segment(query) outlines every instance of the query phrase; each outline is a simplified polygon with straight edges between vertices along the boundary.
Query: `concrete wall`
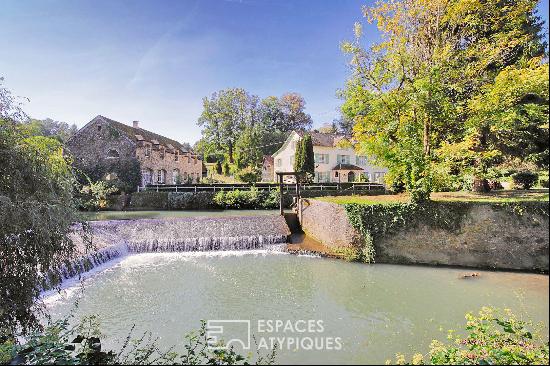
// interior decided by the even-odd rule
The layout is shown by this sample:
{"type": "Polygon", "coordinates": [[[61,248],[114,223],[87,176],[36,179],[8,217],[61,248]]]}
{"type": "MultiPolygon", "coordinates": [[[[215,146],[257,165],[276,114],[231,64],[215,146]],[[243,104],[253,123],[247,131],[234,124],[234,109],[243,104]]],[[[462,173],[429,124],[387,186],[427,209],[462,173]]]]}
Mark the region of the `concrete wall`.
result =
{"type": "MultiPolygon", "coordinates": [[[[537,271],[549,271],[549,220],[547,215],[525,212],[520,215],[503,208],[495,208],[488,204],[474,203],[467,211],[458,230],[454,231],[435,228],[423,224],[403,229],[394,233],[375,239],[374,244],[376,252],[375,261],[381,263],[452,265],[469,267],[537,271]]],[[[331,203],[308,199],[302,214],[302,224],[303,230],[317,240],[329,246],[355,246],[361,244],[360,235],[350,224],[343,206],[331,203]]]]}
{"type": "Polygon", "coordinates": [[[307,235],[320,242],[328,246],[336,247],[359,246],[362,241],[361,237],[351,225],[348,220],[344,206],[312,199],[302,199],[302,206],[301,223],[302,229],[307,235]]]}

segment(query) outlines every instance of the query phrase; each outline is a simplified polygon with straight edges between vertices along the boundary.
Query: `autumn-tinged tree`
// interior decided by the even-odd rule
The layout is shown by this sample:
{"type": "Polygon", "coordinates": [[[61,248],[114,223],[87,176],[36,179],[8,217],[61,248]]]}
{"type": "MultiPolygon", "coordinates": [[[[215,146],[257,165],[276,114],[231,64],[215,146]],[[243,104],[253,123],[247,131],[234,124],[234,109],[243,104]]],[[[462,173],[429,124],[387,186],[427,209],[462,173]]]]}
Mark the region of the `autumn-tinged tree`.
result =
{"type": "MultiPolygon", "coordinates": [[[[356,23],[356,41],[344,43],[343,48],[351,57],[352,76],[341,94],[345,100],[342,109],[343,115],[355,121],[354,135],[363,150],[389,168],[389,181],[402,180],[415,200],[427,199],[434,186],[434,179],[439,173],[454,174],[461,166],[474,165],[473,174],[482,179],[487,172],[487,165],[496,164],[501,151],[487,145],[495,125],[481,115],[481,105],[498,110],[499,106],[484,102],[489,90],[501,73],[513,68],[527,72],[526,68],[542,67],[541,58],[545,49],[540,37],[540,22],[534,13],[537,1],[527,0],[508,2],[485,2],[478,0],[405,0],[401,1],[384,1],[363,9],[368,21],[376,23],[383,40],[366,48],[361,44],[362,26],[356,23]],[[470,154],[452,156],[444,153],[463,149],[470,154]],[[473,160],[461,165],[455,160],[470,156],[473,160]]],[[[544,95],[537,94],[537,101],[544,100],[544,95]]],[[[518,127],[518,123],[507,126],[518,127]]],[[[520,88],[525,93],[528,88],[520,88]]]]}
{"type": "Polygon", "coordinates": [[[296,93],[286,93],[281,96],[279,100],[280,107],[283,115],[283,125],[281,129],[285,131],[300,130],[307,130],[311,128],[313,122],[309,114],[305,113],[305,101],[303,97],[296,93]]]}

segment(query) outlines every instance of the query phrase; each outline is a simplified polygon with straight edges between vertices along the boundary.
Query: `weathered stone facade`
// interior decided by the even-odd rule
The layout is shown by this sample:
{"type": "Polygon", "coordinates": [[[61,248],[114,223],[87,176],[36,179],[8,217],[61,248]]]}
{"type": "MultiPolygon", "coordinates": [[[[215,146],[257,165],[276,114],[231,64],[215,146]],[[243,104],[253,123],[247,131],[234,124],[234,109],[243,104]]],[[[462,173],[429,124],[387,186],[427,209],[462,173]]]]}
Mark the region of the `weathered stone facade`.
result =
{"type": "Polygon", "coordinates": [[[139,163],[142,179],[141,185],[152,184],[172,184],[195,183],[199,181],[202,175],[202,161],[192,151],[187,151],[183,145],[176,141],[143,129],[135,121],[133,126],[126,125],[102,116],[97,116],[76,133],[67,143],[66,147],[77,163],[83,166],[93,166],[114,159],[123,159],[128,160],[136,158],[139,163]]]}

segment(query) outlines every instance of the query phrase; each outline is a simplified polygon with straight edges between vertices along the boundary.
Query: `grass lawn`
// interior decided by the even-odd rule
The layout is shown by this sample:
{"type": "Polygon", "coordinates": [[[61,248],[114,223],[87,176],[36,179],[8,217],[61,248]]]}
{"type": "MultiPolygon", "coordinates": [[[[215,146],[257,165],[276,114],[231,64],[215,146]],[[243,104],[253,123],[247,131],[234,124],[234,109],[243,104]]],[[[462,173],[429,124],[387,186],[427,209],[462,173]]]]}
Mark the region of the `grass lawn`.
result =
{"type": "MultiPolygon", "coordinates": [[[[431,194],[431,199],[435,201],[452,201],[475,202],[510,202],[533,201],[549,201],[549,193],[548,189],[533,189],[531,190],[502,190],[486,193],[464,192],[437,192],[431,194]]],[[[409,198],[408,194],[398,194],[396,195],[357,196],[330,196],[315,198],[319,200],[341,204],[351,203],[372,204],[388,204],[400,202],[408,202],[409,198]]]]}

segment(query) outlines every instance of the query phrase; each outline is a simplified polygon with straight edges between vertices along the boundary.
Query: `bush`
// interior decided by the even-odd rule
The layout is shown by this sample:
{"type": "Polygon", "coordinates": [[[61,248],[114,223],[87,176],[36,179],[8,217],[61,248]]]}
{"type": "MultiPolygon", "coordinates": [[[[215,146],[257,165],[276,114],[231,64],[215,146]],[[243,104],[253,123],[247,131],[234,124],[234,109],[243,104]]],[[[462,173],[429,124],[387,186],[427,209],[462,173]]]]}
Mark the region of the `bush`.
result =
{"type": "MultiPolygon", "coordinates": [[[[0,362],[14,364],[57,364],[80,365],[104,365],[111,364],[132,365],[163,364],[186,365],[246,365],[254,363],[261,364],[273,364],[276,356],[276,348],[271,350],[268,354],[263,355],[258,352],[254,361],[251,354],[244,356],[237,353],[232,346],[226,349],[211,347],[211,339],[207,334],[206,322],[202,321],[201,329],[186,335],[182,353],[174,351],[175,347],[171,347],[166,351],[161,351],[150,333],[146,333],[136,338],[132,337],[132,332],[121,342],[122,346],[116,350],[105,350],[101,343],[102,336],[99,327],[99,323],[94,315],[83,319],[79,325],[75,327],[70,325],[67,319],[52,323],[43,330],[35,333],[28,337],[20,344],[10,341],[0,343],[0,362]]],[[[223,340],[213,345],[224,346],[223,340]]]]}
{"type": "MultiPolygon", "coordinates": [[[[229,191],[225,192],[223,191],[216,193],[213,200],[215,204],[224,209],[275,209],[279,207],[279,193],[277,190],[267,191],[259,191],[257,188],[253,187],[248,191],[241,190],[229,191]]],[[[288,205],[289,197],[285,195],[285,206],[288,205]]]]}
{"type": "Polygon", "coordinates": [[[514,184],[514,187],[518,189],[529,189],[537,182],[538,178],[538,174],[530,171],[522,171],[512,175],[512,179],[514,184]]]}
{"type": "MultiPolygon", "coordinates": [[[[451,341],[447,344],[439,341],[433,341],[430,347],[428,364],[439,365],[449,365],[462,364],[477,365],[544,364],[549,364],[549,346],[532,323],[520,320],[509,310],[502,311],[493,308],[485,307],[476,315],[470,313],[465,316],[467,320],[465,329],[468,333],[467,337],[455,336],[451,330],[447,338],[451,341]]],[[[416,364],[424,364],[425,360],[423,354],[416,354],[409,363],[416,364]]],[[[407,364],[404,356],[398,354],[396,364],[407,364]]]]}
{"type": "Polygon", "coordinates": [[[260,174],[256,169],[249,167],[243,169],[236,173],[235,178],[239,181],[241,181],[247,183],[254,183],[259,181],[260,179],[260,174]]]}
{"type": "Polygon", "coordinates": [[[211,192],[199,192],[195,193],[189,192],[180,193],[170,192],[167,197],[169,209],[180,210],[205,209],[217,208],[213,200],[215,194],[211,192]]]}
{"type": "Polygon", "coordinates": [[[130,205],[129,205],[131,209],[149,209],[153,210],[158,209],[168,209],[168,193],[164,192],[159,192],[145,191],[143,192],[138,192],[131,195],[130,205]]]}
{"type": "Polygon", "coordinates": [[[108,196],[118,191],[118,188],[112,186],[106,182],[102,181],[96,182],[91,182],[87,185],[83,186],[80,191],[81,195],[81,207],[87,210],[98,210],[107,208],[108,204],[108,196]]]}
{"type": "Polygon", "coordinates": [[[538,185],[543,188],[549,188],[549,177],[548,172],[543,172],[545,173],[539,174],[539,176],[538,185]]]}

